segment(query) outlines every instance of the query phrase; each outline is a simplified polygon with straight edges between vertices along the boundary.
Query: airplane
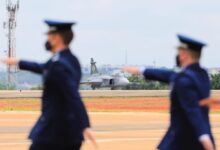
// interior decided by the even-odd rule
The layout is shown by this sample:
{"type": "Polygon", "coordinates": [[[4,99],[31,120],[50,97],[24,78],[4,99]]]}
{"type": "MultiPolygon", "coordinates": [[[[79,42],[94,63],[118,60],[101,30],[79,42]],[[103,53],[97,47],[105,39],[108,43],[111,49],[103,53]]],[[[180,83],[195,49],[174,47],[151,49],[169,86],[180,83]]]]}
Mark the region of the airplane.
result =
{"type": "Polygon", "coordinates": [[[96,66],[96,63],[92,57],[91,60],[90,77],[89,77],[84,81],[80,83],[83,84],[90,85],[93,90],[100,88],[111,88],[111,90],[113,90],[127,86],[130,83],[128,79],[121,74],[117,73],[118,74],[109,75],[105,75],[99,74],[98,70],[96,66]]]}

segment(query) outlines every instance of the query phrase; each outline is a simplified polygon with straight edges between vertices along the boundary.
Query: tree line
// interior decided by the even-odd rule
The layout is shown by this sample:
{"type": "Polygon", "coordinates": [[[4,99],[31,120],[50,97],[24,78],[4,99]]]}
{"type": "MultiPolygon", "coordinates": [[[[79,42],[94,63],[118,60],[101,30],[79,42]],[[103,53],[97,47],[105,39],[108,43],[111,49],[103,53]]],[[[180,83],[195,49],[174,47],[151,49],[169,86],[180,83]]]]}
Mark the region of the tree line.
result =
{"type": "MultiPolygon", "coordinates": [[[[124,88],[127,90],[165,90],[169,89],[169,85],[159,82],[152,81],[148,80],[146,80],[142,77],[141,76],[137,76],[134,75],[129,77],[128,76],[128,80],[132,83],[130,84],[126,87],[124,88]]],[[[220,74],[210,75],[211,81],[211,85],[212,89],[217,90],[219,90],[220,88],[220,74]]]]}
{"type": "MultiPolygon", "coordinates": [[[[126,90],[165,90],[169,89],[169,85],[159,82],[152,81],[148,80],[145,80],[143,77],[139,76],[131,76],[127,78],[132,83],[130,84],[123,89],[126,90]]],[[[220,90],[220,74],[210,75],[211,81],[211,86],[213,90],[220,90]]],[[[6,85],[0,83],[0,90],[6,90],[8,89],[6,85]]],[[[33,87],[29,90],[41,90],[42,88],[42,86],[36,86],[38,87],[33,87]]],[[[14,90],[16,88],[10,88],[10,90],[14,90]]]]}

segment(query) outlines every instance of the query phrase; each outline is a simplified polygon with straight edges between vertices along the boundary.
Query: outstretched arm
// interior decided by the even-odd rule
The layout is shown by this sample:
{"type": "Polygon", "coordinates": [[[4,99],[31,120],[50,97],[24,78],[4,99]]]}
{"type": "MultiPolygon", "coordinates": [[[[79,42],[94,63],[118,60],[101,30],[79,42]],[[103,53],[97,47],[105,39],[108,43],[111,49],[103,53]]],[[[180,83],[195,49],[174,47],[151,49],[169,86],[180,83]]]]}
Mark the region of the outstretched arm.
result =
{"type": "Polygon", "coordinates": [[[171,79],[171,78],[175,73],[174,71],[166,69],[148,69],[144,68],[132,67],[125,67],[123,70],[129,73],[136,75],[143,75],[145,78],[146,79],[158,81],[166,83],[169,83],[171,79]]]}
{"type": "Polygon", "coordinates": [[[45,64],[41,64],[33,62],[26,61],[20,60],[22,61],[19,61],[18,65],[20,69],[30,71],[35,73],[42,74],[43,73],[44,65],[45,64]]]}
{"type": "Polygon", "coordinates": [[[2,63],[10,65],[18,65],[18,66],[21,70],[25,70],[40,74],[44,73],[43,72],[44,64],[41,64],[33,62],[25,61],[14,58],[8,58],[0,61],[2,61],[2,63]]]}

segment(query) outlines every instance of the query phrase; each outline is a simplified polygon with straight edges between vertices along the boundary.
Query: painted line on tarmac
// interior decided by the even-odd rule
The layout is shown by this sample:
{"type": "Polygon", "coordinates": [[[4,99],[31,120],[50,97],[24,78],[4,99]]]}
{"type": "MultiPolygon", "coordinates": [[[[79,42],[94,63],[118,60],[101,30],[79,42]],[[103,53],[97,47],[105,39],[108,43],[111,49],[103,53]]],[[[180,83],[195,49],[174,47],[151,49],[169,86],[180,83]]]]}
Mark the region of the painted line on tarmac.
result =
{"type": "Polygon", "coordinates": [[[40,114],[40,110],[38,111],[0,111],[0,114],[40,114]]]}
{"type": "Polygon", "coordinates": [[[163,113],[149,112],[89,112],[89,114],[94,115],[117,115],[115,116],[124,115],[134,115],[134,116],[138,115],[142,116],[143,114],[143,116],[148,115],[154,115],[167,116],[168,114],[167,113],[163,113]]]}
{"type": "MultiPolygon", "coordinates": [[[[114,142],[122,142],[137,141],[147,141],[145,142],[150,141],[157,141],[161,140],[161,138],[157,138],[153,137],[154,138],[114,138],[98,139],[97,142],[99,143],[114,142]]],[[[4,146],[19,145],[30,145],[31,143],[31,141],[27,140],[26,141],[16,142],[12,142],[0,143],[0,146],[4,146]]],[[[216,141],[218,139],[217,137],[216,141]]]]}
{"type": "MultiPolygon", "coordinates": [[[[131,141],[149,141],[149,140],[151,141],[160,140],[160,138],[110,138],[106,139],[99,139],[96,141],[100,143],[109,142],[116,142],[131,141]]],[[[0,146],[4,146],[17,145],[26,145],[31,144],[31,141],[22,141],[20,142],[12,142],[0,143],[0,146]]]]}
{"type": "MultiPolygon", "coordinates": [[[[165,116],[169,115],[169,113],[157,112],[89,112],[89,114],[94,115],[117,115],[115,116],[120,115],[137,115],[141,116],[144,115],[142,116],[147,115],[154,115],[165,116]]],[[[20,114],[31,115],[39,115],[41,114],[40,111],[0,111],[0,115],[15,114],[22,115],[20,114]]],[[[210,114],[211,117],[220,117],[220,114],[210,114]]]]}
{"type": "MultiPolygon", "coordinates": [[[[164,115],[162,116],[169,114],[167,113],[150,112],[89,112],[89,114],[94,115],[154,115],[152,114],[159,115],[164,115]]],[[[15,114],[19,115],[24,114],[35,115],[39,115],[41,114],[40,111],[0,111],[0,115],[15,114]]]]}
{"type": "Polygon", "coordinates": [[[36,121],[36,119],[0,119],[0,122],[31,122],[36,121]]]}
{"type": "Polygon", "coordinates": [[[101,139],[96,141],[101,142],[112,142],[127,141],[150,141],[148,140],[152,141],[156,140],[160,140],[160,138],[111,138],[107,139],[101,139]]]}
{"type": "Polygon", "coordinates": [[[10,142],[4,143],[0,143],[0,146],[5,146],[18,145],[24,145],[31,144],[31,142],[29,141],[24,141],[22,142],[10,142]]]}

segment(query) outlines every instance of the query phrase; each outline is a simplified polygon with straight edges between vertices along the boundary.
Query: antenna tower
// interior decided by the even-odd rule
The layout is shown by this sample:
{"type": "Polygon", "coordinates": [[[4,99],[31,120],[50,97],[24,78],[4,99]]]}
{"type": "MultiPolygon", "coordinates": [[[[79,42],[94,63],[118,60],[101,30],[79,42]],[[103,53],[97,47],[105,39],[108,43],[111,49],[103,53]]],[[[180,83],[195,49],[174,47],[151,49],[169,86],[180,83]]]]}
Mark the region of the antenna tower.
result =
{"type": "MultiPolygon", "coordinates": [[[[5,23],[4,21],[4,29],[8,30],[7,31],[7,49],[6,54],[7,52],[7,57],[12,58],[12,57],[16,57],[16,37],[15,33],[17,25],[17,15],[19,8],[19,0],[6,0],[6,4],[7,18],[5,23]]],[[[8,89],[17,87],[16,86],[17,82],[16,76],[17,68],[16,66],[8,65],[7,68],[7,85],[8,89]]]]}

